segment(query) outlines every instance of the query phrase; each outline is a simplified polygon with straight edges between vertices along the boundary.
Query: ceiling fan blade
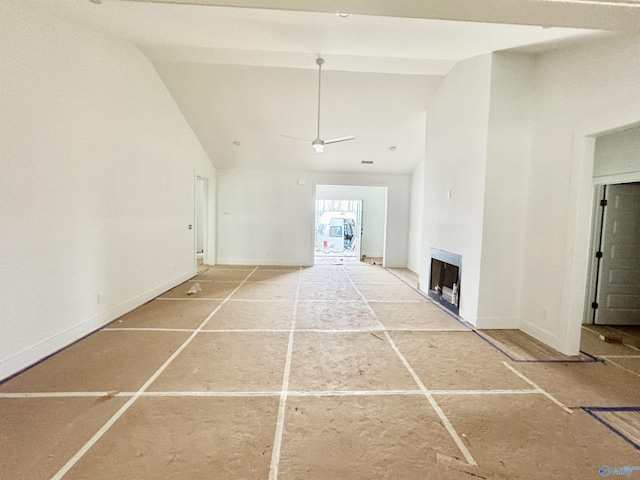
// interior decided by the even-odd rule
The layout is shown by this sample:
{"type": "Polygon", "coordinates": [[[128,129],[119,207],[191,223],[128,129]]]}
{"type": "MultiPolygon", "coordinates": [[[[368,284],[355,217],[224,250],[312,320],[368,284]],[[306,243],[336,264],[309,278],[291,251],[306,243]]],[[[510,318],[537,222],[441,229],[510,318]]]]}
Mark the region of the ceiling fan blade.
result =
{"type": "Polygon", "coordinates": [[[280,135],[283,137],[310,142],[316,153],[324,153],[324,145],[347,141],[356,139],[355,137],[350,135],[331,139],[324,141],[320,138],[321,100],[322,65],[326,62],[320,57],[316,59],[316,64],[318,67],[318,99],[316,140],[310,140],[288,135],[280,135]]]}
{"type": "Polygon", "coordinates": [[[350,135],[348,136],[339,137],[323,141],[325,145],[328,144],[336,143],[345,141],[354,140],[355,138],[355,137],[350,135]]]}
{"type": "Polygon", "coordinates": [[[302,138],[288,135],[281,135],[281,137],[290,138],[290,139],[299,140],[311,143],[313,141],[311,140],[302,138]]]}

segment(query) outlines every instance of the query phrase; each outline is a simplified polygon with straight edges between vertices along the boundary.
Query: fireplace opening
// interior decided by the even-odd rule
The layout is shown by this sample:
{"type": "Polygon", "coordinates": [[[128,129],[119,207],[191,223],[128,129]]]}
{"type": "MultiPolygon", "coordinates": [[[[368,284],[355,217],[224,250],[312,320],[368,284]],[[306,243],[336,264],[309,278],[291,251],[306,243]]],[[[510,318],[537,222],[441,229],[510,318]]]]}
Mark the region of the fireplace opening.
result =
{"type": "Polygon", "coordinates": [[[454,313],[459,314],[461,263],[461,256],[447,251],[431,248],[431,269],[429,291],[429,296],[454,313]]]}

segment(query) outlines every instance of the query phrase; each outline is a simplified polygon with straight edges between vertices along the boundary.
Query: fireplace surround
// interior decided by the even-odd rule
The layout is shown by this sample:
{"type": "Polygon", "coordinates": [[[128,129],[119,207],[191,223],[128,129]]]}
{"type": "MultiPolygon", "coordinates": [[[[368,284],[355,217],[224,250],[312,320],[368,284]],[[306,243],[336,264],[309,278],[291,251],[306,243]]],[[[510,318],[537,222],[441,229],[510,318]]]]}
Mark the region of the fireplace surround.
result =
{"type": "Polygon", "coordinates": [[[462,256],[457,254],[435,248],[431,248],[431,255],[430,278],[428,294],[430,297],[455,314],[459,314],[461,269],[462,256]]]}

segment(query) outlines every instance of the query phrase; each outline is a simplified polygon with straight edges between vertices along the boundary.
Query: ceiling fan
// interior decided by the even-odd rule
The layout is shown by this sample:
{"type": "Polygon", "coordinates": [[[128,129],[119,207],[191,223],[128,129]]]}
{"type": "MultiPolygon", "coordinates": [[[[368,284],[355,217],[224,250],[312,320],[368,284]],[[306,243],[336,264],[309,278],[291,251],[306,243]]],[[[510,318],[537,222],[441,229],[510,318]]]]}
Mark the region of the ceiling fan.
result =
{"type": "Polygon", "coordinates": [[[320,138],[320,120],[321,82],[322,66],[325,62],[323,58],[317,58],[316,63],[319,69],[318,78],[318,101],[317,124],[317,132],[316,139],[312,141],[296,137],[285,135],[281,135],[284,137],[310,142],[316,153],[323,153],[325,145],[347,141],[356,139],[355,137],[350,135],[324,140],[320,138]]]}

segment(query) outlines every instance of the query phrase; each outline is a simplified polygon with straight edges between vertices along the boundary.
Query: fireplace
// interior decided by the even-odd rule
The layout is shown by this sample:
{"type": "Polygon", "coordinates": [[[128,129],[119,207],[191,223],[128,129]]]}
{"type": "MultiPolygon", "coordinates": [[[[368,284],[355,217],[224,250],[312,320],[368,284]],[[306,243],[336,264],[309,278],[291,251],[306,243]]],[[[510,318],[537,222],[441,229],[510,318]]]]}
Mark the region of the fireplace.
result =
{"type": "Polygon", "coordinates": [[[459,313],[461,267],[462,256],[447,251],[431,248],[431,264],[429,289],[428,293],[430,297],[455,314],[459,313]]]}

